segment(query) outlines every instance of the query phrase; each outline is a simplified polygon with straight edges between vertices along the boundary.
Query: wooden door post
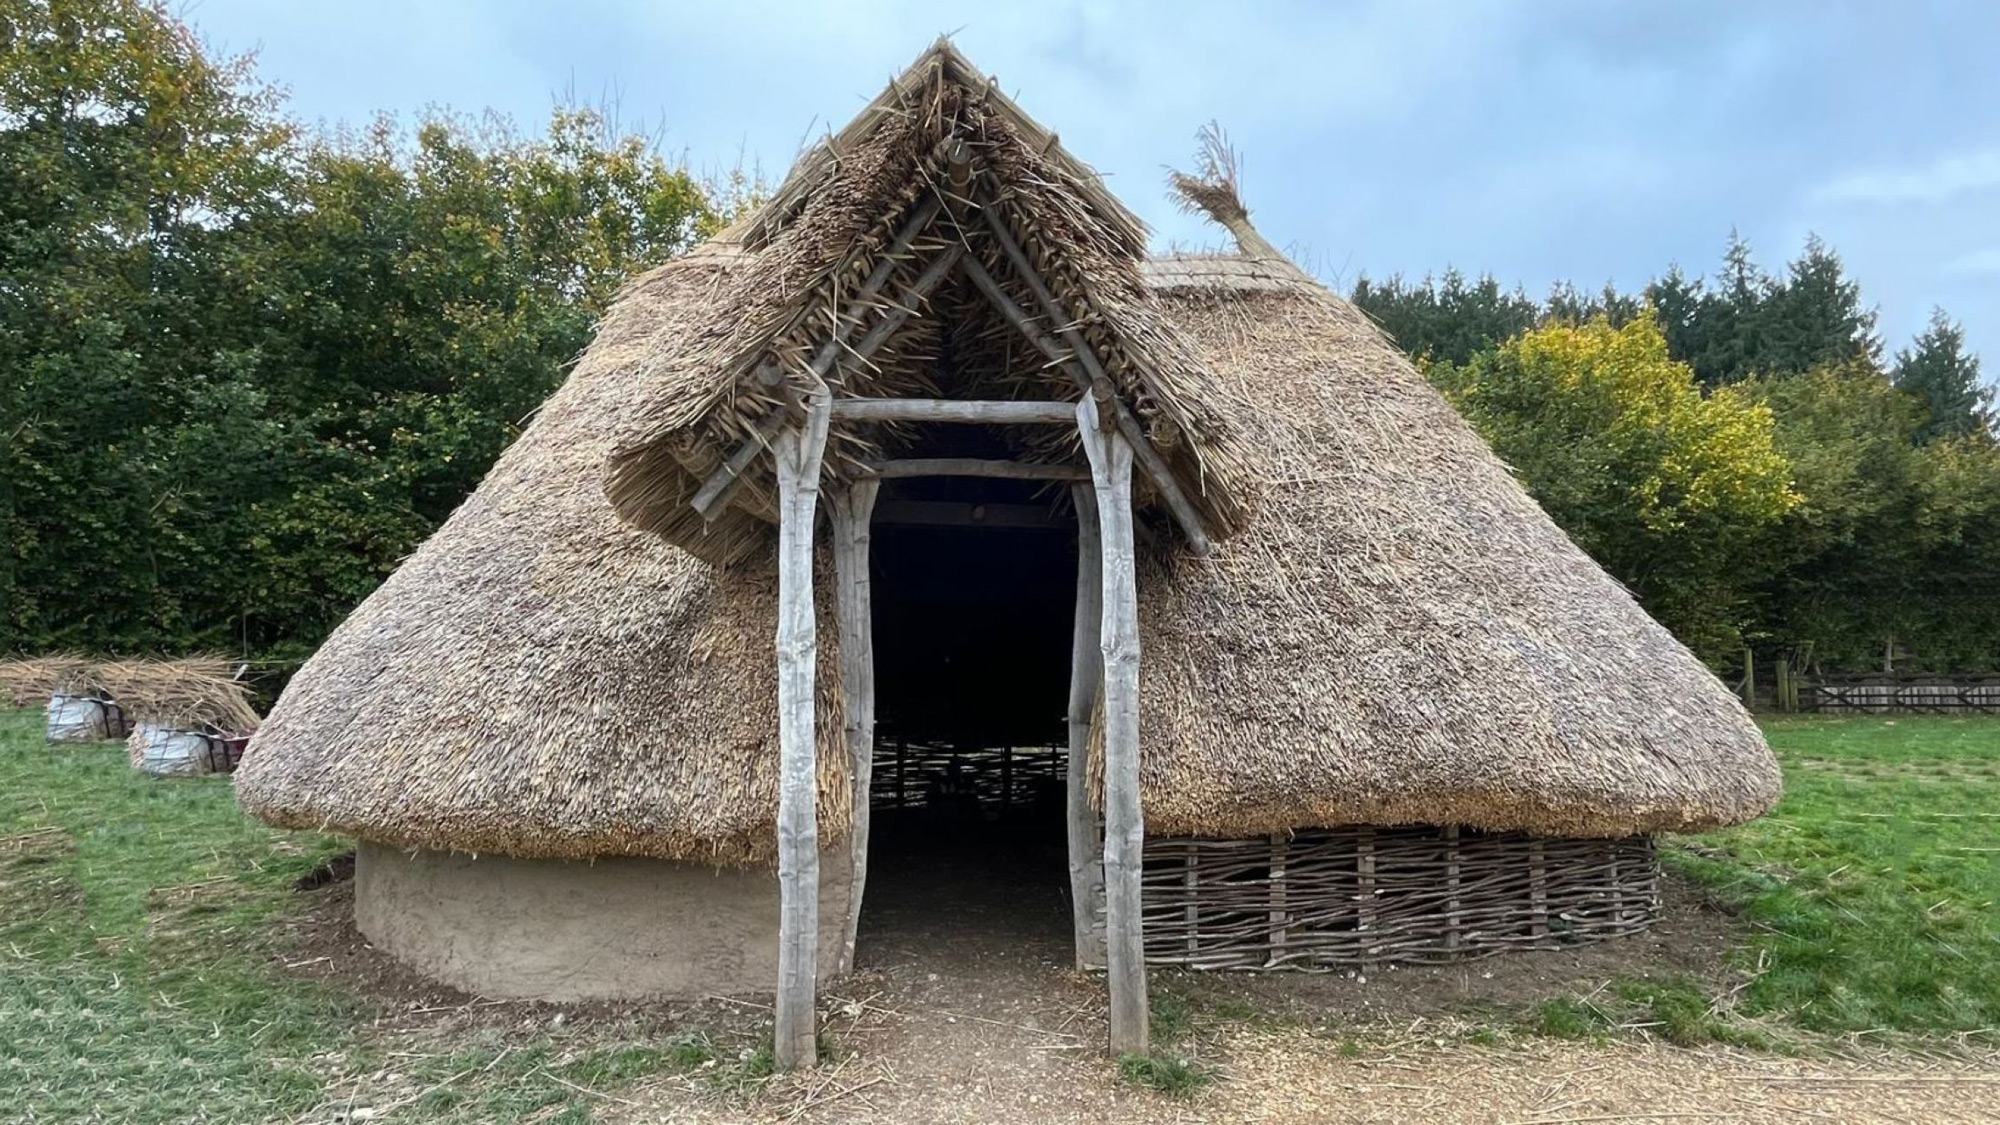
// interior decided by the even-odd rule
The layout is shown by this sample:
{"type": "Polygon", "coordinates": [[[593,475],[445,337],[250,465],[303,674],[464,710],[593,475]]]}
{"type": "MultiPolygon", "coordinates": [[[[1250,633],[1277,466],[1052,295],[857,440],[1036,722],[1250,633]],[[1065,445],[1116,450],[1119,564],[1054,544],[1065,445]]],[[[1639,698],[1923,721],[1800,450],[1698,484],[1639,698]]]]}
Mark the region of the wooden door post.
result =
{"type": "Polygon", "coordinates": [[[849,972],[853,966],[868,863],[873,752],[875,737],[875,678],[872,627],[872,589],[870,579],[870,524],[881,481],[864,476],[832,496],[834,549],[838,590],[837,601],[846,743],[850,771],[852,798],[849,842],[850,880],[849,902],[837,972],[849,972]]]}
{"type": "Polygon", "coordinates": [[[1110,999],[1110,1049],[1113,1054],[1143,1054],[1149,1051],[1148,1001],[1143,950],[1141,877],[1144,831],[1139,784],[1139,657],[1133,515],[1131,499],[1132,448],[1120,431],[1101,429],[1094,399],[1085,395],[1077,409],[1081,439],[1091,464],[1101,542],[1102,595],[1100,643],[1104,683],[1104,875],[1106,891],[1106,954],[1110,999]]]}
{"type": "Polygon", "coordinates": [[[805,427],[787,429],[773,442],[780,497],[779,548],[779,608],[776,641],[780,751],[780,786],[777,830],[780,901],[778,980],[775,1002],[774,1058],[782,1070],[811,1066],[816,1062],[816,998],[819,910],[815,704],[816,626],[813,585],[814,532],[821,466],[830,417],[830,395],[822,388],[811,398],[805,427]]]}
{"type": "Polygon", "coordinates": [[[1089,734],[1102,676],[1100,644],[1102,588],[1100,546],[1094,486],[1085,482],[1071,486],[1078,531],[1077,577],[1068,719],[1068,749],[1066,811],[1069,868],[1073,907],[1073,935],[1077,968],[1092,969],[1105,967],[1103,856],[1089,794],[1089,734]]]}

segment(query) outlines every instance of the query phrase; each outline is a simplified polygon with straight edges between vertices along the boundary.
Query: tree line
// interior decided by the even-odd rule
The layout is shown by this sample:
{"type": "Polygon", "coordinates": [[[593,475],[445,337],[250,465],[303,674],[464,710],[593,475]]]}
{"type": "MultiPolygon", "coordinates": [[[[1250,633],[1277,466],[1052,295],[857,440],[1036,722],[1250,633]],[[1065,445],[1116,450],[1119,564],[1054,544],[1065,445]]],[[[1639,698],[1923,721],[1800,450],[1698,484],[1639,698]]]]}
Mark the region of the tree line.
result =
{"type": "Polygon", "coordinates": [[[1731,668],[1745,646],[1830,671],[1991,671],[2000,668],[2000,447],[1996,442],[1993,397],[1958,325],[1938,309],[1925,330],[1885,361],[1874,314],[1834,250],[1812,237],[1780,275],[1762,271],[1744,240],[1732,234],[1715,275],[1691,278],[1673,266],[1638,293],[1557,284],[1545,300],[1454,272],[1416,282],[1357,280],[1351,297],[1405,348],[1508,462],[1551,515],[1664,623],[1717,667],[1731,668]]]}
{"type": "MultiPolygon", "coordinates": [[[[706,185],[589,110],[559,108],[535,137],[494,118],[429,117],[407,128],[386,117],[358,130],[302,130],[245,59],[216,59],[169,9],[148,0],[19,0],[0,20],[0,651],[232,652],[290,660],[309,651],[458,505],[561,378],[619,283],[718,229],[742,193],[706,185]]],[[[1420,282],[1360,280],[1352,291],[1505,457],[1558,522],[1686,641],[1721,668],[1745,645],[1816,657],[1826,667],[2000,669],[2000,458],[1976,361],[1947,317],[1886,360],[1873,317],[1833,250],[1814,241],[1779,275],[1765,275],[1737,239],[1712,278],[1668,271],[1638,294],[1560,285],[1544,300],[1453,272],[1420,282]]]]}
{"type": "Polygon", "coordinates": [[[433,116],[408,129],[385,117],[362,130],[305,131],[244,61],[211,59],[192,30],[161,6],[136,0],[26,0],[0,17],[0,651],[232,651],[293,658],[308,651],[451,512],[560,379],[620,281],[688,247],[722,220],[710,191],[639,138],[616,135],[596,112],[559,108],[540,137],[521,137],[504,121],[433,116]]]}

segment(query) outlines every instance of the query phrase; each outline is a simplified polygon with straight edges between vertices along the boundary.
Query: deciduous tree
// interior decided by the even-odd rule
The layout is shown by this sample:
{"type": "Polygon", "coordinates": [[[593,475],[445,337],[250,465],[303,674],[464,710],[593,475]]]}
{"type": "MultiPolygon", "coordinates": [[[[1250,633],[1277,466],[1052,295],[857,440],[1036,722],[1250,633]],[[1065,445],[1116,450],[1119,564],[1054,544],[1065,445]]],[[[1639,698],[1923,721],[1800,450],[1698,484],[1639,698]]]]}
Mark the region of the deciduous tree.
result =
{"type": "Polygon", "coordinates": [[[1618,329],[1601,320],[1578,326],[1553,324],[1526,333],[1461,365],[1432,364],[1431,377],[1520,476],[1531,493],[1569,534],[1686,642],[1713,657],[1738,642],[1755,573],[1745,559],[1767,528],[1798,503],[1787,462],[1774,445],[1771,411],[1730,390],[1704,397],[1687,365],[1671,360],[1659,325],[1642,316],[1618,329]]]}

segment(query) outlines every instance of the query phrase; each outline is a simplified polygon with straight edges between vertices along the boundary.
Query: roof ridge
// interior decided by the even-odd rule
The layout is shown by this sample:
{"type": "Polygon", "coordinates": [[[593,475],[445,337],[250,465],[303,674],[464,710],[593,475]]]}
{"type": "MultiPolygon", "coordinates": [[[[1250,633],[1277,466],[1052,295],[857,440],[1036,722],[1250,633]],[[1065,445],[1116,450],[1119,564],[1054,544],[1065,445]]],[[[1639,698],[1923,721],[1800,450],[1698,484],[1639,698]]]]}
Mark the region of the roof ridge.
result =
{"type": "Polygon", "coordinates": [[[798,158],[767,204],[743,222],[742,238],[753,247],[766,242],[795,218],[813,192],[825,181],[828,168],[837,164],[842,154],[867,141],[886,118],[904,111],[913,90],[923,85],[934,68],[943,80],[976,94],[977,100],[991,106],[1026,141],[1073,176],[1089,204],[1131,235],[1136,244],[1143,246],[1151,228],[1107,188],[1096,170],[1063,147],[1058,134],[1042,124],[999,88],[997,79],[979,70],[947,36],[940,36],[841,129],[812,145],[798,158]]]}

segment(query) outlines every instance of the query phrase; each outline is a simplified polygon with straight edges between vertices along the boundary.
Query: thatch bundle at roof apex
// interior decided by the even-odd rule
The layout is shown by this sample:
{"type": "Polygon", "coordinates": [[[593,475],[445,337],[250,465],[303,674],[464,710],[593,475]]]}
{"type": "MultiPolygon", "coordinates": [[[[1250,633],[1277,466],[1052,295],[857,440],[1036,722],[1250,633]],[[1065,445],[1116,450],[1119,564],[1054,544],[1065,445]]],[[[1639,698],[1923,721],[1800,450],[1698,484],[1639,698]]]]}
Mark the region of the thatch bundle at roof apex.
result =
{"type": "MultiPolygon", "coordinates": [[[[1160,529],[1140,566],[1143,797],[1147,834],[1242,836],[1313,825],[1435,823],[1575,836],[1708,828],[1758,815],[1777,797],[1776,763],[1737,700],[1544,515],[1490,450],[1355,308],[1268,254],[1145,258],[1135,221],[1019,111],[990,97],[955,52],[935,47],[849,130],[802,164],[763,217],[628,286],[576,371],[463,507],[302,668],[255,740],[237,782],[245,807],[269,820],[411,846],[543,856],[634,854],[735,863],[769,858],[777,792],[775,581],[770,569],[768,456],[704,520],[689,503],[744,443],[786,413],[860,280],[875,274],[932,184],[951,184],[950,141],[968,141],[977,172],[948,230],[1024,309],[1036,296],[983,216],[990,207],[1079,326],[1217,541],[1212,555],[1197,558],[1159,517],[1159,491],[1139,496],[1160,529]]],[[[970,398],[1077,397],[957,280],[929,294],[839,393],[941,393],[970,398]]],[[[821,581],[819,813],[823,841],[845,832],[849,809],[828,583],[821,581]]],[[[907,435],[884,426],[835,438],[828,474],[896,453],[907,435]]],[[[904,286],[947,250],[938,235],[914,239],[881,273],[904,286]]],[[[1022,455],[1063,459],[1070,447],[1029,446],[1022,455]]]]}

